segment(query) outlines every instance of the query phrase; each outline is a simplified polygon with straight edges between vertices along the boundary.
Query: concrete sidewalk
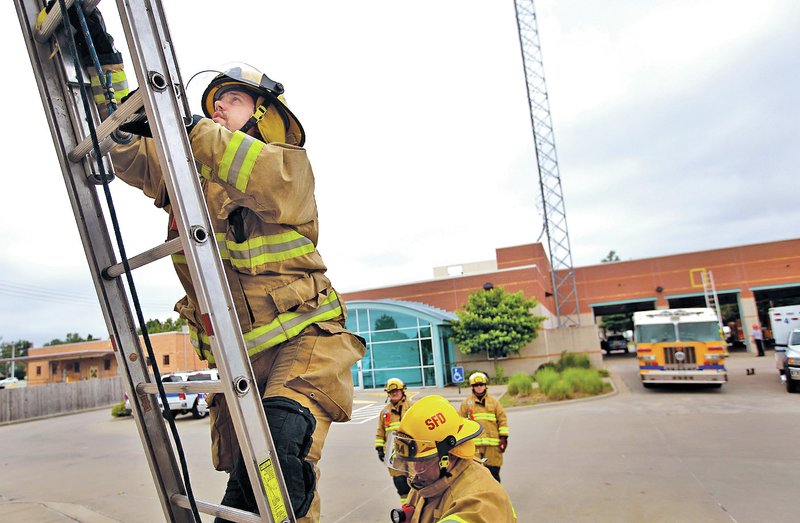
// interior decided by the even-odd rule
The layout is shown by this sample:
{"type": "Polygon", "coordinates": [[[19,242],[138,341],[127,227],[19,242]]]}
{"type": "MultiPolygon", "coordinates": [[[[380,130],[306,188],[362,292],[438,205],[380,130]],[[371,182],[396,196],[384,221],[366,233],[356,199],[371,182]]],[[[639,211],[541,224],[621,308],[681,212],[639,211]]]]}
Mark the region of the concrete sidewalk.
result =
{"type": "MultiPolygon", "coordinates": [[[[458,405],[464,399],[470,396],[471,392],[470,387],[459,387],[451,386],[442,388],[434,387],[408,388],[407,393],[412,400],[416,400],[429,395],[439,395],[458,405]]],[[[381,389],[369,389],[367,390],[355,390],[354,399],[356,403],[384,403],[388,395],[381,389]]],[[[490,395],[498,399],[507,392],[507,384],[493,384],[488,386],[490,395]]]]}

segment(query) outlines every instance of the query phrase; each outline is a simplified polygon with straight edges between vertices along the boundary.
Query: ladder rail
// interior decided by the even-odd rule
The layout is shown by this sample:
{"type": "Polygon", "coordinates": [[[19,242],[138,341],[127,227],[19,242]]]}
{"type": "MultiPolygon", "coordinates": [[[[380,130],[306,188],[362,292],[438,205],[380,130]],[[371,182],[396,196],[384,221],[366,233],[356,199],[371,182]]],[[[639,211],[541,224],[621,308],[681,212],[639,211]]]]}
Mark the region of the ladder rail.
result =
{"type": "MultiPolygon", "coordinates": [[[[253,489],[259,513],[269,521],[294,521],[293,511],[277,457],[274,452],[270,433],[224,269],[214,236],[184,125],[184,118],[178,98],[179,94],[184,98],[179,78],[174,78],[175,60],[166,59],[158,52],[163,49],[157,27],[164,16],[160,0],[154,0],[146,4],[117,0],[117,4],[137,79],[161,165],[166,186],[200,307],[211,329],[212,350],[226,390],[225,396],[251,483],[262,487],[253,489]],[[283,510],[270,504],[265,487],[273,496],[276,487],[282,500],[283,510]],[[248,430],[247,422],[258,425],[255,430],[248,430]],[[268,470],[270,475],[262,476],[262,470],[268,470]],[[229,400],[238,396],[238,402],[229,400]]],[[[170,52],[175,52],[170,42],[165,42],[170,52]]]]}
{"type": "MultiPolygon", "coordinates": [[[[40,94],[69,197],[102,311],[111,337],[118,366],[126,370],[125,384],[136,416],[137,426],[165,516],[170,521],[192,521],[183,517],[184,511],[176,511],[169,502],[171,494],[184,491],[182,483],[178,482],[177,466],[160,413],[149,397],[138,398],[135,394],[134,382],[147,382],[150,378],[138,338],[122,282],[118,280],[105,280],[99,276],[103,268],[114,263],[115,256],[96,191],[90,181],[92,173],[86,161],[76,163],[69,160],[69,153],[88,133],[75,109],[73,83],[69,80],[71,76],[61,60],[51,59],[51,42],[42,43],[35,39],[34,25],[40,9],[37,0],[14,0],[40,94]]],[[[59,47],[64,41],[59,38],[59,47]]]]}

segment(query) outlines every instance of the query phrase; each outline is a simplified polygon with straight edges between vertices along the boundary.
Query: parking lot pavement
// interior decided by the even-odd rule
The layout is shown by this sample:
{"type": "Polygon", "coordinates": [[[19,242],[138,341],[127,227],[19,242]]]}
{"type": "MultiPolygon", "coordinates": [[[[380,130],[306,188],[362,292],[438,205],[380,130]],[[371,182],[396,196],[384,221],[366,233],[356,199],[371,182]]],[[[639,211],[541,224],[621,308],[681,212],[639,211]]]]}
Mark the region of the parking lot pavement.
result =
{"type": "MultiPolygon", "coordinates": [[[[781,386],[769,351],[765,359],[738,352],[729,359],[730,382],[720,389],[644,389],[638,381],[635,357],[605,358],[619,392],[601,399],[542,407],[509,409],[510,440],[501,476],[521,522],[663,522],[686,521],[754,523],[795,521],[796,478],[800,463],[800,448],[791,445],[791,438],[800,431],[800,394],[789,394],[781,386]]],[[[0,520],[37,523],[156,522],[164,519],[133,419],[114,419],[104,410],[0,427],[4,452],[0,460],[0,520]]],[[[388,473],[378,461],[373,447],[377,413],[386,398],[382,391],[357,391],[354,420],[332,426],[323,454],[320,485],[323,523],[388,522],[388,511],[399,503],[388,473]]],[[[193,420],[190,416],[177,419],[189,461],[193,487],[198,499],[217,501],[224,490],[226,475],[211,469],[208,419],[193,420]]],[[[409,389],[415,395],[441,393],[457,403],[468,391],[453,389],[409,389]]],[[[501,387],[492,386],[492,394],[499,394],[501,387]]]]}

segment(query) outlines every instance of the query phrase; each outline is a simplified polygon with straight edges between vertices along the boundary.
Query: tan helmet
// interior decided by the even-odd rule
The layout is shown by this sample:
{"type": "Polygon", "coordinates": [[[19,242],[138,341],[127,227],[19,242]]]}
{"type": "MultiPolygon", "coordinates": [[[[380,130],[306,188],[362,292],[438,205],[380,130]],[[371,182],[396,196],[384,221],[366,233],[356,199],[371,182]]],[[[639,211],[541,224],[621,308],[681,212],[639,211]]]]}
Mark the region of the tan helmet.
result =
{"type": "Polygon", "coordinates": [[[288,107],[283,96],[284,88],[282,84],[274,81],[256,69],[246,64],[235,64],[214,77],[204,91],[201,99],[202,109],[206,117],[211,118],[214,112],[214,104],[224,92],[234,89],[249,93],[255,100],[256,109],[250,120],[240,131],[245,132],[255,125],[265,142],[280,142],[303,147],[305,140],[305,134],[302,126],[297,118],[288,107]]]}
{"type": "Polygon", "coordinates": [[[390,378],[386,383],[384,390],[388,393],[394,390],[399,389],[405,391],[406,387],[404,383],[401,379],[397,378],[390,378]]]}
{"type": "Polygon", "coordinates": [[[487,375],[482,372],[475,372],[469,376],[469,380],[470,386],[473,386],[482,384],[488,386],[489,381],[487,375]]]}

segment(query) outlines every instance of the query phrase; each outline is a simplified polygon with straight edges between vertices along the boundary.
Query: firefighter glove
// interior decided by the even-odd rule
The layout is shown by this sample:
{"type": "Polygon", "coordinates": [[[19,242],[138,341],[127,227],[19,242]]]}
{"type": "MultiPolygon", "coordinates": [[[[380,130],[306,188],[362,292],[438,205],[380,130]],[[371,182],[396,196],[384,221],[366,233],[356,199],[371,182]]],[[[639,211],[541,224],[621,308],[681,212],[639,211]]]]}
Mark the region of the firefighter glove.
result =
{"type": "Polygon", "coordinates": [[[500,438],[499,449],[501,453],[504,453],[507,447],[508,440],[508,436],[500,436],[500,438]]]}
{"type": "Polygon", "coordinates": [[[379,461],[384,462],[385,454],[384,448],[382,447],[376,447],[376,450],[378,455],[379,461]]]}

